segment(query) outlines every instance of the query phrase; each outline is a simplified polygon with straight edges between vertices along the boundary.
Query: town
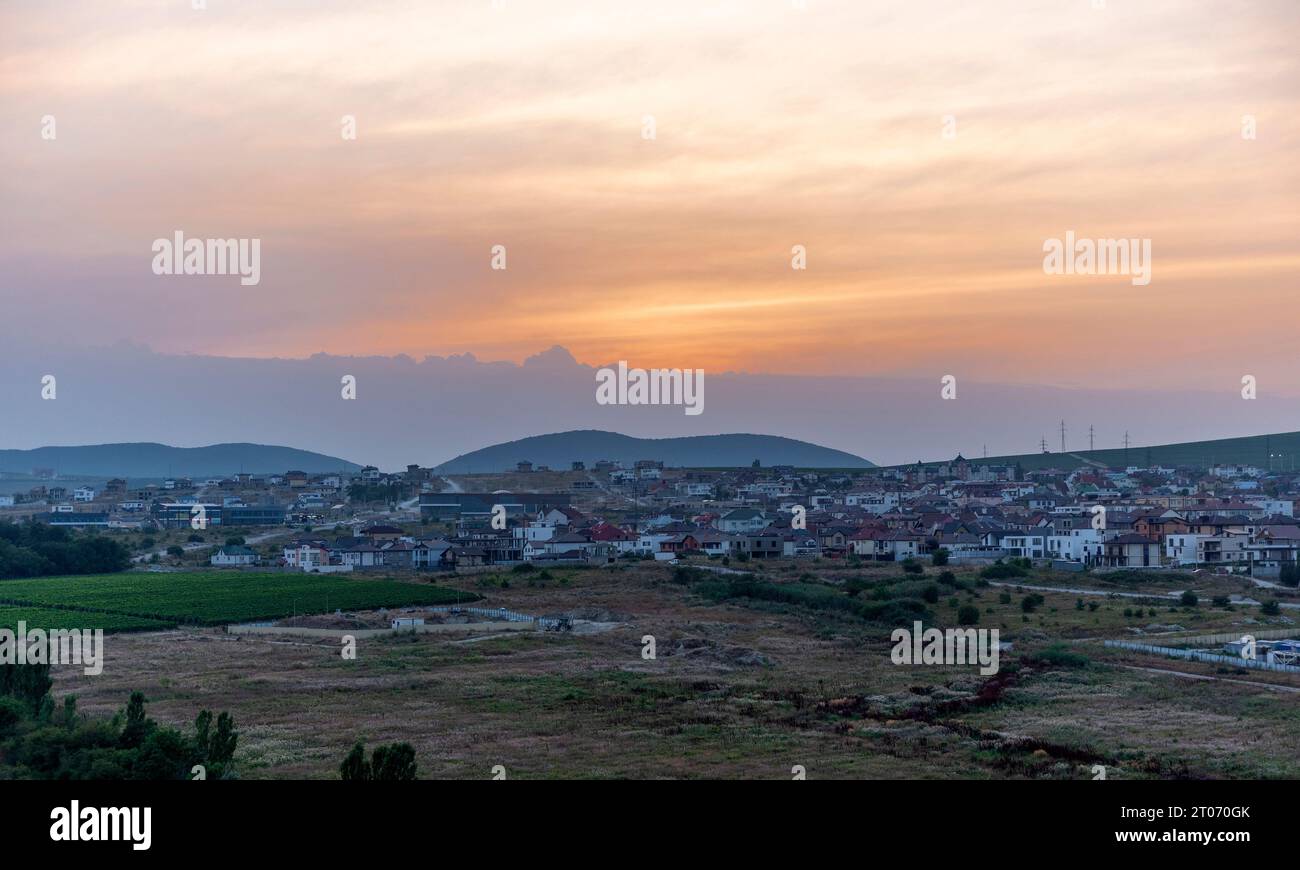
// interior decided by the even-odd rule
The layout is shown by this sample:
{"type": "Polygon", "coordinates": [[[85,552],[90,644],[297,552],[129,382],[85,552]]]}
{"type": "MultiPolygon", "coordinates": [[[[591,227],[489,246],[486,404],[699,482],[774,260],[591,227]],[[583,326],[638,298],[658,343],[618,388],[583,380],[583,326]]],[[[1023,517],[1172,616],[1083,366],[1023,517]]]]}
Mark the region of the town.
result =
{"type": "Polygon", "coordinates": [[[1208,568],[1296,586],[1300,523],[1294,516],[1300,473],[1247,465],[1106,468],[1090,463],[1025,471],[1017,466],[984,464],[959,455],[947,462],[854,471],[796,469],[790,466],[707,469],[666,468],[660,461],[574,463],[561,472],[520,459],[515,467],[493,474],[443,476],[414,464],[391,474],[368,465],[357,472],[252,474],[198,480],[175,478],[132,486],[122,477],[67,489],[52,468],[32,471],[46,481],[20,494],[0,496],[0,517],[80,529],[260,532],[263,545],[254,549],[245,538],[206,554],[215,567],[279,567],[314,572],[384,569],[442,570],[529,562],[598,564],[630,558],[670,560],[702,556],[725,564],[781,558],[985,565],[1007,558],[1027,559],[1055,570],[1208,568]]]}

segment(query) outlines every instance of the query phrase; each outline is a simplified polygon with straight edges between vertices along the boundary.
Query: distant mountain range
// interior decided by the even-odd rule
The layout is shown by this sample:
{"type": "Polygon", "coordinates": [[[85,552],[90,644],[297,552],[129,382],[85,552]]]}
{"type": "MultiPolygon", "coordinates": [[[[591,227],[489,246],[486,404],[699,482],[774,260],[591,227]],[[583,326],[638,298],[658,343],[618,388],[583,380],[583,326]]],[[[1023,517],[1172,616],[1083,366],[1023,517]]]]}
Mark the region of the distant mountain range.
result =
{"type": "Polygon", "coordinates": [[[658,460],[671,467],[748,467],[756,458],[762,466],[781,465],[814,468],[872,468],[874,463],[853,454],[790,438],[755,434],[727,434],[664,438],[638,438],[602,430],[577,430],[530,437],[490,446],[457,457],[434,468],[441,473],[498,472],[513,469],[520,460],[548,466],[555,470],[568,470],[574,461],[582,461],[588,465],[602,459],[620,461],[627,464],[643,459],[658,460]]]}
{"type": "Polygon", "coordinates": [[[61,476],[153,478],[230,475],[237,472],[266,473],[300,470],[309,473],[359,470],[361,466],[339,458],[289,447],[246,443],[228,443],[192,448],[174,447],[157,443],[120,443],[82,446],[49,446],[26,450],[0,450],[0,472],[29,473],[38,468],[50,468],[61,476]]]}
{"type": "MultiPolygon", "coordinates": [[[[426,358],[316,355],[306,359],[254,359],[156,353],[132,344],[99,349],[67,343],[10,343],[0,372],[0,448],[36,448],[42,445],[158,441],[187,445],[232,442],[292,445],[397,471],[414,462],[428,468],[483,447],[543,433],[592,429],[654,439],[750,432],[798,439],[890,464],[963,455],[973,458],[1036,450],[1041,438],[1058,445],[1061,421],[1067,421],[1067,449],[1087,448],[1091,429],[1097,448],[1122,448],[1125,432],[1136,445],[1231,437],[1295,429],[1300,388],[1290,392],[1294,378],[1279,379],[1253,401],[1242,401],[1240,379],[1218,384],[1198,376],[1195,392],[1146,387],[1136,378],[1120,390],[1105,378],[1088,388],[1061,388],[961,379],[958,399],[941,400],[940,377],[959,369],[957,361],[929,371],[885,376],[775,374],[708,371],[703,414],[688,416],[680,405],[609,405],[596,402],[598,365],[579,362],[562,348],[552,348],[520,362],[481,361],[468,354],[426,358]],[[57,400],[42,399],[42,377],[57,372],[57,400]],[[341,398],[341,378],[351,375],[357,386],[355,401],[341,398]]],[[[860,367],[867,371],[887,363],[867,357],[860,367]]]]}

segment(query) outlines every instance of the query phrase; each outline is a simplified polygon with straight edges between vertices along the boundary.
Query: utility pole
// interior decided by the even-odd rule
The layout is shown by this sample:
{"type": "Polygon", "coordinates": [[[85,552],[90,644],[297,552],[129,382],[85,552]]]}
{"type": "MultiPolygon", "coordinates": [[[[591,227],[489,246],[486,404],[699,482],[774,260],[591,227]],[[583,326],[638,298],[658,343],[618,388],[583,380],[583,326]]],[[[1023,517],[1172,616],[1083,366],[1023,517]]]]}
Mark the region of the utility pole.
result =
{"type": "Polygon", "coordinates": [[[1060,425],[1061,451],[1063,455],[1066,451],[1065,445],[1066,427],[1065,422],[1062,418],[1060,425]]]}
{"type": "Polygon", "coordinates": [[[1094,450],[1094,428],[1090,423],[1089,432],[1089,451],[1091,454],[1094,450]]]}

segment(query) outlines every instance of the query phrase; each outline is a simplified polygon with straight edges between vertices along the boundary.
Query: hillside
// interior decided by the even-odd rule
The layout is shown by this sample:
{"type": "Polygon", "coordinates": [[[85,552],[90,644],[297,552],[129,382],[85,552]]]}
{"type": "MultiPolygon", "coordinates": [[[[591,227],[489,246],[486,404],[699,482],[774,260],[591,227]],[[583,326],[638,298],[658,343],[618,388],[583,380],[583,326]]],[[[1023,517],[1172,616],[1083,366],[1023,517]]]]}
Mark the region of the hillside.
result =
{"type": "Polygon", "coordinates": [[[1018,464],[1026,471],[1049,468],[1073,468],[1086,463],[1118,468],[1134,465],[1141,466],[1191,467],[1205,469],[1217,464],[1248,464],[1267,469],[1271,466],[1273,470],[1300,470],[1300,431],[1254,436],[1147,446],[1133,446],[1127,449],[1069,450],[1063,456],[1059,452],[993,456],[985,458],[966,457],[980,464],[1018,464]]]}
{"type": "Polygon", "coordinates": [[[264,473],[298,470],[310,473],[359,470],[360,466],[342,459],[290,447],[244,443],[229,443],[191,448],[183,448],[154,443],[121,443],[83,446],[52,446],[26,450],[0,450],[0,471],[27,474],[38,468],[50,468],[63,477],[80,475],[110,477],[164,478],[170,476],[200,476],[229,475],[237,472],[264,473]]]}
{"type": "Polygon", "coordinates": [[[794,439],[756,434],[729,434],[653,439],[639,438],[598,430],[580,430],[536,436],[494,445],[459,456],[434,469],[443,473],[497,472],[513,469],[518,462],[525,461],[559,470],[569,468],[573,461],[584,461],[588,466],[601,459],[630,463],[643,459],[658,460],[671,467],[728,467],[749,466],[756,458],[763,466],[786,465],[808,468],[872,468],[873,463],[853,454],[794,439]]]}

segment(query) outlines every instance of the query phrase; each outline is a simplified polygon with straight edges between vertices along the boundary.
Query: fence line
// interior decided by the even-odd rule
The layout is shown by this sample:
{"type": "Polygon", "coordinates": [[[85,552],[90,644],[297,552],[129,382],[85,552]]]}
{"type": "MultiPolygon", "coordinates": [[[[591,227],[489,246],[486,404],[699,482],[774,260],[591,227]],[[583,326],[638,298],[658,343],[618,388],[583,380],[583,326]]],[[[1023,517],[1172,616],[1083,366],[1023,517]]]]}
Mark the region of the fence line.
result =
{"type": "MultiPolygon", "coordinates": [[[[1271,671],[1291,673],[1300,673],[1300,667],[1273,663],[1256,659],[1246,659],[1222,653],[1165,647],[1121,641],[1105,640],[1104,646],[1149,653],[1168,657],[1271,671]]],[[[1241,635],[1236,635],[1229,638],[1238,641],[1241,635]]]]}
{"type": "Polygon", "coordinates": [[[537,617],[508,610],[504,608],[488,609],[483,608],[452,606],[438,606],[419,609],[435,612],[460,613],[469,613],[482,616],[486,616],[509,622],[529,622],[544,627],[559,625],[559,619],[544,617],[537,617]]]}
{"type": "Polygon", "coordinates": [[[1175,636],[1169,636],[1164,639],[1173,642],[1214,645],[1228,642],[1239,641],[1244,634],[1249,634],[1257,639],[1271,639],[1295,637],[1300,634],[1300,628],[1296,627],[1278,629],[1267,629],[1256,631],[1243,630],[1238,632],[1201,635],[1175,636]]]}

